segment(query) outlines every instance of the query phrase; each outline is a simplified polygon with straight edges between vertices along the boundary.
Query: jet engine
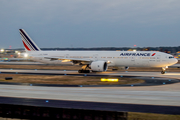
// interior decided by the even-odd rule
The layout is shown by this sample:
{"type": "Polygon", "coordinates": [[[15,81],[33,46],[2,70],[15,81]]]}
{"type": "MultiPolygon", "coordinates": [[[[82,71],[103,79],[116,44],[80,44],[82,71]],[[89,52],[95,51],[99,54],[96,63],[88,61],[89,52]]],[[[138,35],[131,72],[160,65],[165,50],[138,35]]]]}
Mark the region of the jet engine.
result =
{"type": "Polygon", "coordinates": [[[106,71],[108,67],[106,62],[104,61],[94,61],[96,62],[92,62],[91,65],[91,70],[95,72],[101,72],[106,71]]]}

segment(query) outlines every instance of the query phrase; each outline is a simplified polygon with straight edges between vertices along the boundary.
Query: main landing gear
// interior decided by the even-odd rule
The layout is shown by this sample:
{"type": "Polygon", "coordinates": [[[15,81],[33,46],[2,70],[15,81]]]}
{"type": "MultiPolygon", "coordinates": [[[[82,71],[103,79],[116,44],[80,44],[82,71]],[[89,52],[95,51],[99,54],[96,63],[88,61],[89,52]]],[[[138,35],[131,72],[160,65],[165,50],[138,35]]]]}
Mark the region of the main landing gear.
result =
{"type": "Polygon", "coordinates": [[[164,67],[162,67],[162,69],[161,74],[165,74],[166,72],[166,68],[168,68],[168,66],[164,67]]]}
{"type": "Polygon", "coordinates": [[[86,68],[90,68],[89,65],[85,65],[81,67],[83,68],[77,71],[80,73],[90,73],[90,70],[86,70],[86,68]]]}
{"type": "Polygon", "coordinates": [[[90,73],[90,70],[86,70],[80,69],[82,70],[78,70],[78,73],[90,73]]]}

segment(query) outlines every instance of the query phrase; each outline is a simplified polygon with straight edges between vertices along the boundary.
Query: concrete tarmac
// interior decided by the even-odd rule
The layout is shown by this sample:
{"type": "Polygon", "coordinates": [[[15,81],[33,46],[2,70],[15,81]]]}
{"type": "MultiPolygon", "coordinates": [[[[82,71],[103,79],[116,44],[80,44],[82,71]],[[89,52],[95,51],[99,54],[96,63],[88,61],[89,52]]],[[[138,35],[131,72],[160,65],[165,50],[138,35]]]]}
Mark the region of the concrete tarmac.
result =
{"type": "Polygon", "coordinates": [[[88,73],[78,73],[78,71],[74,71],[58,70],[40,70],[36,69],[32,70],[28,69],[0,69],[0,73],[8,73],[19,74],[21,73],[26,74],[24,73],[31,74],[44,74],[45,76],[45,74],[49,75],[47,74],[62,75],[71,75],[92,76],[120,76],[120,77],[127,76],[137,76],[144,77],[142,76],[149,77],[159,77],[166,78],[179,79],[180,77],[180,73],[178,72],[168,72],[164,74],[162,74],[159,72],[118,72],[120,71],[114,72],[104,72],[88,73]]]}
{"type": "MultiPolygon", "coordinates": [[[[91,102],[114,103],[123,103],[132,104],[155,105],[178,106],[180,106],[180,83],[174,83],[176,84],[171,84],[159,86],[143,86],[139,87],[135,86],[125,87],[46,87],[32,86],[10,85],[0,85],[0,97],[6,97],[25,98],[42,99],[53,100],[57,100],[80,101],[91,102]]],[[[94,73],[86,74],[87,76],[90,75],[107,75],[130,76],[141,76],[156,77],[174,78],[179,79],[180,73],[175,73],[173,72],[164,74],[164,75],[160,74],[160,72],[105,72],[101,73],[94,73]]],[[[69,75],[67,74],[78,75],[80,74],[76,71],[71,71],[49,70],[28,70],[8,69],[0,69],[1,75],[3,72],[8,73],[14,73],[18,74],[23,72],[24,73],[30,73],[34,74],[37,73],[48,74],[50,73],[55,74],[69,75]]],[[[161,80],[161,78],[157,79],[161,80]]]]}
{"type": "Polygon", "coordinates": [[[0,97],[5,97],[22,98],[41,99],[52,100],[56,100],[77,101],[91,102],[112,103],[119,103],[134,104],[149,105],[153,105],[174,106],[180,106],[180,83],[175,83],[177,84],[173,84],[158,86],[134,87],[87,87],[55,87],[45,87],[31,86],[9,85],[0,85],[0,97]]]}

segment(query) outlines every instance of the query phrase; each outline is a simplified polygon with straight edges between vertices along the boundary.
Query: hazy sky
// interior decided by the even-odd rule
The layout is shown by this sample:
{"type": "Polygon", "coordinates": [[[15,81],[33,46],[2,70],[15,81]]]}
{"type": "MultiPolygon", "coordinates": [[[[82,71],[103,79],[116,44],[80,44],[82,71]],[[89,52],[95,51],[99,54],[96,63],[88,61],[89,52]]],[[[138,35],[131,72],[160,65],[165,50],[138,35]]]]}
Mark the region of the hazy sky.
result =
{"type": "Polygon", "coordinates": [[[0,0],[0,47],[8,48],[11,44],[12,48],[23,48],[20,35],[18,29],[23,28],[29,35],[37,44],[40,48],[57,47],[127,47],[132,47],[135,43],[138,47],[157,46],[180,46],[180,0],[0,0]]]}

